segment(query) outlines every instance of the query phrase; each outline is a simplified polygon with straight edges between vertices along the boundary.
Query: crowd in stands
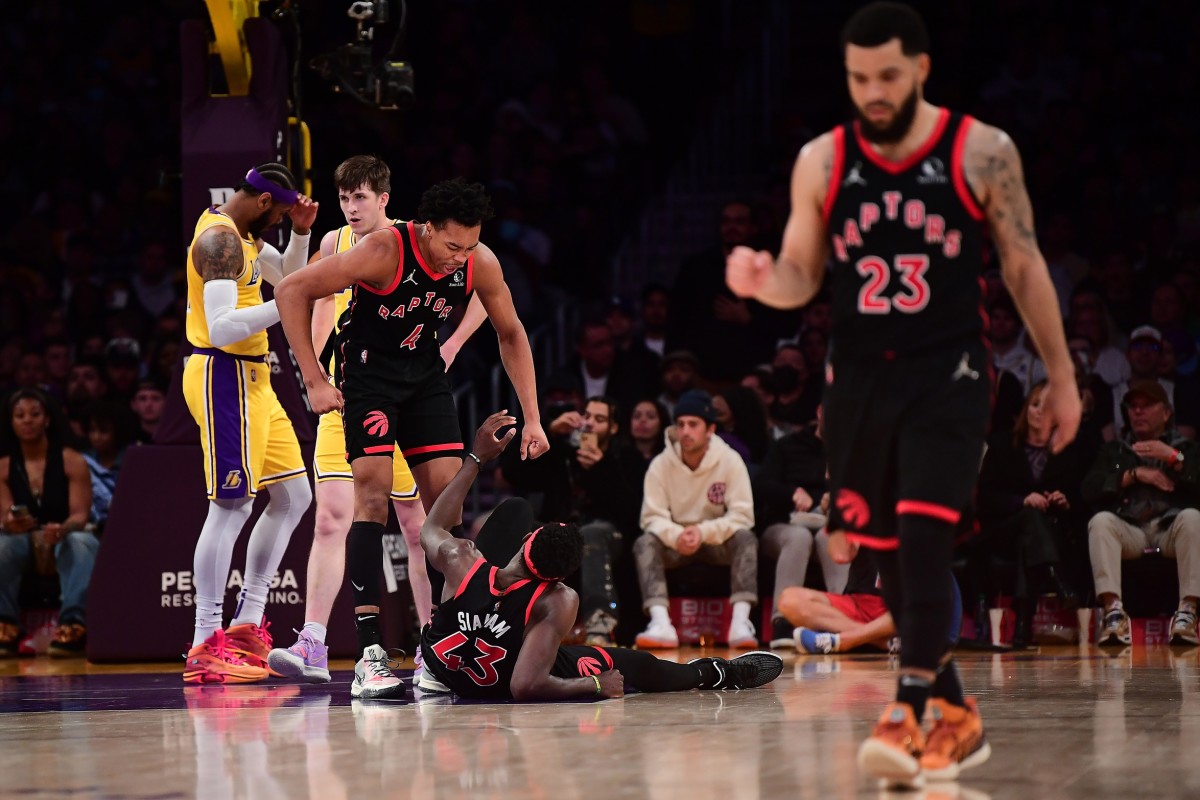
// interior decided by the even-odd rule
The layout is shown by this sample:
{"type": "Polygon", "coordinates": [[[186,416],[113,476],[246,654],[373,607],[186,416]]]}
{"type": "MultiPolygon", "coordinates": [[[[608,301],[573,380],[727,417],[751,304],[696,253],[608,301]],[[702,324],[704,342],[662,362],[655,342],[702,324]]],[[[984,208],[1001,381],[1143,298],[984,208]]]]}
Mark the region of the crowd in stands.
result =
{"type": "MultiPolygon", "coordinates": [[[[669,573],[696,560],[727,566],[734,611],[727,640],[790,642],[793,628],[836,634],[804,645],[825,651],[886,642],[891,634],[865,557],[840,565],[828,553],[820,402],[831,332],[829,299],[821,296],[800,312],[782,312],[731,296],[723,281],[725,256],[737,244],[777,248],[787,209],[787,179],[799,144],[847,116],[835,35],[845,10],[816,4],[792,15],[794,50],[806,56],[760,171],[767,179],[752,197],[730,197],[713,223],[713,238],[680,262],[674,284],[610,285],[612,254],[724,84],[711,52],[731,54],[756,30],[757,16],[731,16],[736,29],[718,34],[682,7],[662,14],[632,0],[618,14],[598,6],[589,25],[560,21],[534,1],[505,8],[467,1],[413,12],[412,59],[419,69],[418,107],[396,124],[305,77],[323,231],[342,224],[323,167],[355,152],[379,152],[393,168],[393,214],[408,215],[425,185],[455,173],[487,183],[499,214],[483,236],[499,254],[521,318],[534,328],[561,302],[583,307],[572,361],[538,378],[551,455],[534,462],[503,458],[496,480],[501,489],[534,498],[541,517],[583,523],[587,550],[581,576],[581,635],[590,640],[669,644],[675,632],[665,614],[669,573]],[[756,630],[748,609],[762,597],[773,603],[771,630],[756,630]],[[671,90],[672,83],[712,87],[703,95],[671,90]]],[[[1056,287],[1085,409],[1080,435],[1067,451],[1052,456],[1040,410],[1044,371],[989,253],[985,278],[997,391],[991,441],[982,463],[977,506],[960,545],[960,581],[969,614],[980,597],[1013,596],[1019,642],[1028,642],[1038,594],[1103,606],[1102,635],[1128,641],[1120,564],[1149,550],[1178,562],[1180,601],[1173,629],[1194,631],[1200,584],[1200,357],[1200,163],[1190,142],[1200,110],[1180,99],[1194,95],[1200,52],[1189,45],[1200,11],[1184,3],[1141,8],[1100,1],[1081,13],[1018,1],[981,10],[964,5],[923,9],[935,38],[929,97],[1008,130],[1022,153],[1042,249],[1056,287]]],[[[7,27],[0,65],[12,78],[0,92],[0,197],[9,213],[0,224],[0,395],[4,395],[0,576],[0,655],[15,651],[17,589],[23,576],[58,572],[62,586],[58,649],[77,652],[86,625],[78,577],[95,556],[125,448],[152,441],[183,343],[183,248],[178,197],[178,83],[176,26],[186,3],[112,18],[107,9],[44,3],[24,11],[26,25],[7,27]],[[94,49],[66,46],[88,26],[102,32],[94,49]]],[[[345,40],[343,10],[328,8],[305,24],[314,53],[345,40]]],[[[481,336],[459,360],[461,378],[479,377],[496,357],[481,336]]]]}

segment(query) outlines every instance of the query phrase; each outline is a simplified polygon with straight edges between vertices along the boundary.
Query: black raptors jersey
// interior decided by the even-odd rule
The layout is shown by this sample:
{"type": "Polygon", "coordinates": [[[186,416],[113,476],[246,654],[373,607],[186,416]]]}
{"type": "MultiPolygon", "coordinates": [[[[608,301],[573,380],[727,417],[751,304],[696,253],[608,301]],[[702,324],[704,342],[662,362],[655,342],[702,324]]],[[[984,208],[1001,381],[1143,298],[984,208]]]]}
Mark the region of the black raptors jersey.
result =
{"type": "Polygon", "coordinates": [[[421,641],[425,669],[456,694],[466,697],[511,699],[510,682],[534,603],[553,584],[524,579],[501,591],[494,586],[497,569],[481,557],[463,580],[454,598],[441,603],[422,632],[421,641]]]}
{"type": "Polygon", "coordinates": [[[436,272],[426,264],[417,245],[414,222],[398,222],[390,229],[398,240],[399,258],[394,279],[389,286],[380,291],[360,282],[353,287],[353,296],[341,322],[338,344],[341,357],[354,357],[364,349],[386,356],[402,355],[406,353],[435,354],[440,350],[435,333],[456,307],[465,306],[473,289],[473,254],[462,268],[448,274],[436,272]]]}
{"type": "Polygon", "coordinates": [[[983,213],[966,180],[961,159],[972,118],[941,109],[936,128],[926,143],[902,162],[891,162],[878,155],[860,135],[858,122],[833,129],[835,152],[823,213],[831,241],[834,264],[832,269],[833,359],[891,357],[934,349],[983,336],[986,318],[982,308],[983,213]]]}

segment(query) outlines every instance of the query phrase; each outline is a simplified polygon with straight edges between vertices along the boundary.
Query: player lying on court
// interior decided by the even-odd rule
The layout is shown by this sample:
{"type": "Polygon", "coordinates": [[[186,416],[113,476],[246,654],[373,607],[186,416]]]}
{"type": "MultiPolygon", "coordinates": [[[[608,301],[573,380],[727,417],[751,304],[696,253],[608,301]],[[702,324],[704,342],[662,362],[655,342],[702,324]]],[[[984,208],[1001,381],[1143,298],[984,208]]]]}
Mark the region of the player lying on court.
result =
{"type": "MultiPolygon", "coordinates": [[[[551,522],[523,535],[520,529],[491,532],[521,544],[503,567],[490,564],[472,541],[454,538],[449,530],[460,517],[464,500],[483,463],[499,455],[514,437],[515,427],[498,440],[495,432],[517,421],[504,411],[490,416],[476,433],[473,449],[452,481],[432,507],[421,533],[421,544],[432,565],[446,576],[440,603],[420,639],[426,667],[417,685],[424,691],[449,691],[464,697],[545,701],[592,697],[607,698],[624,696],[626,686],[635,691],[658,692],[698,689],[747,689],[762,686],[780,676],[783,660],[769,652],[750,652],[734,659],[702,658],[683,664],[662,660],[645,652],[618,648],[559,645],[577,618],[579,597],[560,581],[580,566],[583,542],[576,526],[551,522]]],[[[525,504],[522,500],[509,500],[492,514],[503,518],[509,504],[525,504]]]]}

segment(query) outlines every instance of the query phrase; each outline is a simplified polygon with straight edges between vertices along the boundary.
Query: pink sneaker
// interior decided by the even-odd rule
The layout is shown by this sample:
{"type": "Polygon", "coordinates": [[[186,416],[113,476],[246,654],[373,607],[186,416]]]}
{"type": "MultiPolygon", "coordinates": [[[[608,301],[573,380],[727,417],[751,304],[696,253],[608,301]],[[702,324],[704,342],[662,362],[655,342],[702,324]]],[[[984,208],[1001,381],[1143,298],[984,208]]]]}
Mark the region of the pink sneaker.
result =
{"type": "Polygon", "coordinates": [[[393,660],[388,657],[386,651],[379,645],[372,645],[364,650],[362,657],[355,666],[355,675],[351,689],[351,697],[366,699],[401,698],[406,694],[406,686],[392,671],[393,660]]]}

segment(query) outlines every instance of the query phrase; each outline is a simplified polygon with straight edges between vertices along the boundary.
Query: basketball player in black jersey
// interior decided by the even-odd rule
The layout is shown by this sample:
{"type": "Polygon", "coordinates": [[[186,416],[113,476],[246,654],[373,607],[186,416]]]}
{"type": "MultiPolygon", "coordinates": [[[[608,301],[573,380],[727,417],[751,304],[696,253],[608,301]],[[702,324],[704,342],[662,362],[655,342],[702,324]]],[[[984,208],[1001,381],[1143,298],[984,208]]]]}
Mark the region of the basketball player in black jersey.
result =
{"type": "Polygon", "coordinates": [[[889,781],[913,784],[923,778],[953,780],[961,769],[985,761],[990,752],[974,700],[966,700],[944,636],[951,613],[951,549],[956,524],[971,501],[988,422],[991,384],[981,301],[982,225],[987,222],[1001,259],[1004,280],[1048,369],[1049,389],[1043,406],[1056,427],[1051,447],[1058,452],[1075,437],[1081,408],[1055,295],[1037,240],[1017,148],[1003,131],[925,101],[921,90],[930,70],[929,38],[921,18],[904,4],[877,2],[860,9],[847,23],[842,38],[848,84],[858,119],[825,133],[802,148],[792,176],[792,204],[779,258],[741,246],[728,256],[727,280],[734,293],[780,308],[804,306],[820,289],[830,254],[834,322],[824,405],[832,496],[831,549],[847,560],[860,545],[873,549],[881,576],[883,594],[901,633],[901,671],[897,696],[859,752],[860,769],[889,781]],[[927,737],[919,725],[932,695],[934,725],[927,737]]]}
{"type": "MultiPolygon", "coordinates": [[[[495,254],[478,239],[482,223],[493,214],[482,186],[455,179],[435,184],[421,196],[417,217],[424,221],[401,223],[365,236],[351,249],[320,260],[318,268],[303,268],[280,284],[275,295],[284,329],[305,382],[312,410],[319,414],[341,408],[355,491],[354,519],[347,540],[347,570],[352,585],[361,648],[374,655],[359,662],[351,693],[363,697],[390,695],[403,687],[387,669],[378,622],[380,595],[379,567],[391,485],[393,447],[398,445],[413,473],[427,510],[459,469],[463,452],[458,417],[435,332],[456,307],[465,307],[473,291],[477,292],[499,338],[501,357],[518,396],[525,420],[521,445],[522,458],[540,456],[548,450],[548,441],[540,423],[531,350],[495,254]],[[313,349],[308,315],[314,301],[348,287],[355,287],[336,342],[336,387],[329,383],[313,349]]],[[[440,594],[438,576],[430,575],[435,597],[440,594]]]]}
{"type": "Polygon", "coordinates": [[[530,532],[532,513],[526,513],[523,527],[513,507],[528,506],[520,499],[509,500],[495,511],[480,534],[480,548],[486,537],[517,548],[504,566],[490,564],[473,541],[453,537],[449,529],[461,517],[462,505],[483,463],[499,455],[515,435],[515,428],[497,440],[496,431],[517,421],[502,411],[489,417],[477,431],[472,449],[456,476],[431,508],[420,541],[432,565],[446,577],[441,601],[420,639],[426,667],[417,684],[424,691],[450,691],[463,697],[546,701],[589,697],[606,698],[623,696],[626,685],[638,691],[657,692],[695,689],[749,689],[767,684],[782,672],[783,660],[771,653],[751,652],[734,659],[703,658],[684,664],[661,660],[644,651],[590,646],[559,646],[577,618],[579,596],[559,580],[578,569],[582,556],[583,539],[575,526],[551,522],[530,532]],[[495,521],[501,530],[489,530],[495,521]]]}

